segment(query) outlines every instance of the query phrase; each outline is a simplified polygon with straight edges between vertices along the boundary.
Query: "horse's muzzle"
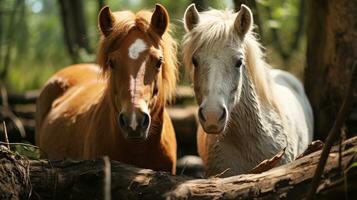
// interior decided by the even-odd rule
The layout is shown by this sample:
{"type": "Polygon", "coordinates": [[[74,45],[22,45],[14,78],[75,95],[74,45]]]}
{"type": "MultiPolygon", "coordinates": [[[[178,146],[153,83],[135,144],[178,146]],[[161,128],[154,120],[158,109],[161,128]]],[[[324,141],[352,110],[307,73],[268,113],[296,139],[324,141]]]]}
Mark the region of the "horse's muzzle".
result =
{"type": "Polygon", "coordinates": [[[225,106],[219,107],[221,106],[217,106],[218,108],[219,109],[212,110],[208,110],[201,106],[198,111],[199,120],[202,127],[206,133],[211,134],[218,134],[224,131],[226,125],[227,119],[227,110],[225,106]]]}
{"type": "Polygon", "coordinates": [[[123,133],[125,138],[129,140],[145,140],[148,136],[149,128],[151,123],[151,119],[149,115],[147,113],[141,112],[131,113],[131,116],[127,116],[125,113],[121,112],[118,117],[118,122],[119,126],[123,133]]]}

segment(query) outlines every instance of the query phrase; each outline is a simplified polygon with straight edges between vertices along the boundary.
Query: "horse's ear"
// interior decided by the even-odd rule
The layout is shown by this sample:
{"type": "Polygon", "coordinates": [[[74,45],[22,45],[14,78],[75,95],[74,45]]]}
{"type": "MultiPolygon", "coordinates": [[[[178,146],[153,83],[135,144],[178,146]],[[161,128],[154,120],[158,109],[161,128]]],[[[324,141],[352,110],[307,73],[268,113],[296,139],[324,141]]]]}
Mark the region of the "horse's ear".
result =
{"type": "Polygon", "coordinates": [[[186,32],[188,32],[190,31],[198,24],[199,20],[199,14],[196,8],[194,3],[190,5],[189,5],[185,12],[184,17],[184,24],[186,32]]]}
{"type": "Polygon", "coordinates": [[[162,5],[158,4],[156,4],[155,10],[151,18],[151,23],[150,25],[153,30],[161,37],[164,34],[168,27],[169,23],[169,16],[167,10],[162,5]]]}
{"type": "Polygon", "coordinates": [[[110,9],[108,6],[106,6],[102,8],[99,13],[98,20],[99,27],[104,36],[108,36],[112,31],[112,30],[114,23],[114,18],[110,9]]]}
{"type": "Polygon", "coordinates": [[[251,10],[246,5],[242,4],[234,23],[234,27],[238,34],[241,39],[243,39],[246,33],[252,28],[253,24],[253,18],[251,10]]]}

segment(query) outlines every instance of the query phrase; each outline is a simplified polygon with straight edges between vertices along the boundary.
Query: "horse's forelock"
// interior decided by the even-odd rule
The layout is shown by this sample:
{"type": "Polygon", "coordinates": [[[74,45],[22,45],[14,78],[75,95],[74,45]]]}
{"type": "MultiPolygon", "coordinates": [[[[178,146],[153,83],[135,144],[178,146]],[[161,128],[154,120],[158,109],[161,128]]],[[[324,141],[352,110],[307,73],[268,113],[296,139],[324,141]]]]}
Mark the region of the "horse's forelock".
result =
{"type": "Polygon", "coordinates": [[[158,43],[161,48],[163,52],[164,60],[162,71],[163,84],[161,84],[159,90],[161,95],[160,99],[164,105],[166,101],[169,101],[173,99],[175,93],[177,78],[177,72],[176,43],[173,39],[170,34],[170,27],[166,32],[161,38],[152,30],[150,28],[150,22],[152,13],[148,11],[140,11],[135,15],[128,11],[114,13],[115,19],[115,23],[111,34],[106,37],[101,36],[100,42],[98,47],[97,58],[97,64],[101,67],[104,76],[110,75],[109,71],[110,71],[107,63],[108,59],[108,54],[116,49],[115,48],[128,33],[132,28],[136,28],[148,34],[148,36],[158,43]]]}
{"type": "Polygon", "coordinates": [[[217,48],[217,46],[227,43],[227,40],[232,38],[232,26],[234,22],[234,18],[235,14],[230,11],[208,10],[210,11],[200,12],[200,20],[198,24],[189,32],[185,34],[184,38],[183,47],[183,60],[186,67],[186,70],[191,71],[192,69],[192,64],[191,59],[195,52],[200,48],[217,48]]]}
{"type": "Polygon", "coordinates": [[[249,75],[255,86],[256,91],[263,103],[269,104],[277,108],[273,95],[270,91],[271,79],[267,73],[270,66],[265,62],[261,44],[257,40],[254,33],[250,29],[246,34],[243,41],[241,41],[235,31],[233,31],[233,25],[237,14],[228,10],[221,11],[212,9],[211,10],[200,13],[200,21],[191,31],[185,34],[183,45],[183,61],[186,68],[186,72],[192,73],[192,57],[199,48],[216,48],[219,46],[228,42],[242,42],[242,49],[245,53],[249,75]]]}

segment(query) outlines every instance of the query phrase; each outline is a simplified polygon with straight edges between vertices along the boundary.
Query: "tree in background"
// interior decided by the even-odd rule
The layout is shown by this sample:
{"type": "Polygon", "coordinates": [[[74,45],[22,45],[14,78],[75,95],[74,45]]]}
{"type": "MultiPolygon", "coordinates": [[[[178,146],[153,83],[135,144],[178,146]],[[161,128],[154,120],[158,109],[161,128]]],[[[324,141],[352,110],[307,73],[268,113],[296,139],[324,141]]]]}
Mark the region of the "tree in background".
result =
{"type": "Polygon", "coordinates": [[[88,53],[91,52],[91,48],[89,47],[89,43],[87,33],[86,22],[86,18],[84,12],[82,0],[58,0],[60,9],[61,16],[63,27],[64,36],[68,51],[73,63],[79,62],[79,53],[80,49],[85,49],[88,53]]]}
{"type": "MultiPolygon", "coordinates": [[[[293,52],[295,52],[298,48],[305,29],[306,11],[306,0],[300,0],[296,1],[298,2],[296,6],[298,11],[297,15],[295,18],[295,29],[292,29],[291,39],[289,40],[281,35],[278,28],[273,26],[270,28],[272,41],[272,45],[273,45],[280,55],[284,62],[288,61],[293,52]]],[[[274,20],[274,11],[273,9],[278,7],[279,9],[279,6],[265,6],[265,8],[268,20],[274,20]]],[[[285,19],[280,19],[283,20],[285,19]]]]}
{"type": "MultiPolygon", "coordinates": [[[[343,0],[314,0],[309,2],[308,15],[309,18],[308,29],[307,68],[305,70],[305,87],[314,111],[315,123],[315,139],[324,139],[327,135],[332,126],[347,89],[347,85],[351,75],[352,66],[357,64],[357,31],[356,27],[357,23],[357,1],[343,0]]],[[[350,130],[356,131],[357,117],[357,104],[355,95],[352,108],[354,109],[354,119],[350,119],[350,130]]]]}
{"type": "MultiPolygon", "coordinates": [[[[6,75],[7,75],[11,60],[14,47],[15,47],[15,42],[17,35],[15,34],[20,32],[16,31],[20,23],[24,20],[25,10],[25,1],[23,0],[16,0],[15,2],[14,0],[12,10],[9,11],[9,22],[6,30],[5,32],[4,24],[0,23],[0,56],[1,60],[0,65],[2,65],[1,71],[0,74],[0,78],[1,80],[5,79],[6,75]],[[2,55],[3,39],[3,33],[6,40],[5,50],[4,55],[2,55]]],[[[1,5],[4,5],[4,1],[2,0],[0,2],[0,7],[3,10],[0,10],[0,20],[2,19],[2,15],[7,11],[3,8],[6,6],[1,6],[1,5]]]]}

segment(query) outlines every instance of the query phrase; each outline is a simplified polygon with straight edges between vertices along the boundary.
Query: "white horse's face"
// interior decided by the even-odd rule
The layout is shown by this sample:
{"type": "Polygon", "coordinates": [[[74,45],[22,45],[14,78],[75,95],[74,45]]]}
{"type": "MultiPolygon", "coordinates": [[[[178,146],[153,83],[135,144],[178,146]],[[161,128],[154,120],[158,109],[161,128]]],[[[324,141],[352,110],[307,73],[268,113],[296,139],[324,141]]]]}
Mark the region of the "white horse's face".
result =
{"type": "Polygon", "coordinates": [[[244,56],[239,44],[225,44],[221,47],[214,49],[210,49],[204,48],[197,50],[192,59],[194,67],[194,88],[197,101],[200,106],[199,109],[199,117],[201,125],[207,133],[218,133],[224,131],[231,110],[239,100],[242,86],[242,67],[244,67],[244,56]]]}
{"type": "MultiPolygon", "coordinates": [[[[195,51],[192,57],[192,64],[194,67],[194,87],[195,93],[199,106],[198,116],[201,124],[205,132],[217,134],[223,132],[226,128],[230,113],[234,107],[239,101],[242,88],[243,71],[245,59],[242,44],[243,37],[251,27],[251,13],[249,8],[245,7],[241,10],[231,27],[232,34],[230,34],[231,38],[227,38],[224,43],[215,43],[214,48],[208,48],[203,45],[195,51]]],[[[195,28],[195,25],[199,26],[200,15],[192,4],[186,11],[185,16],[185,27],[188,32],[195,28]]]]}

